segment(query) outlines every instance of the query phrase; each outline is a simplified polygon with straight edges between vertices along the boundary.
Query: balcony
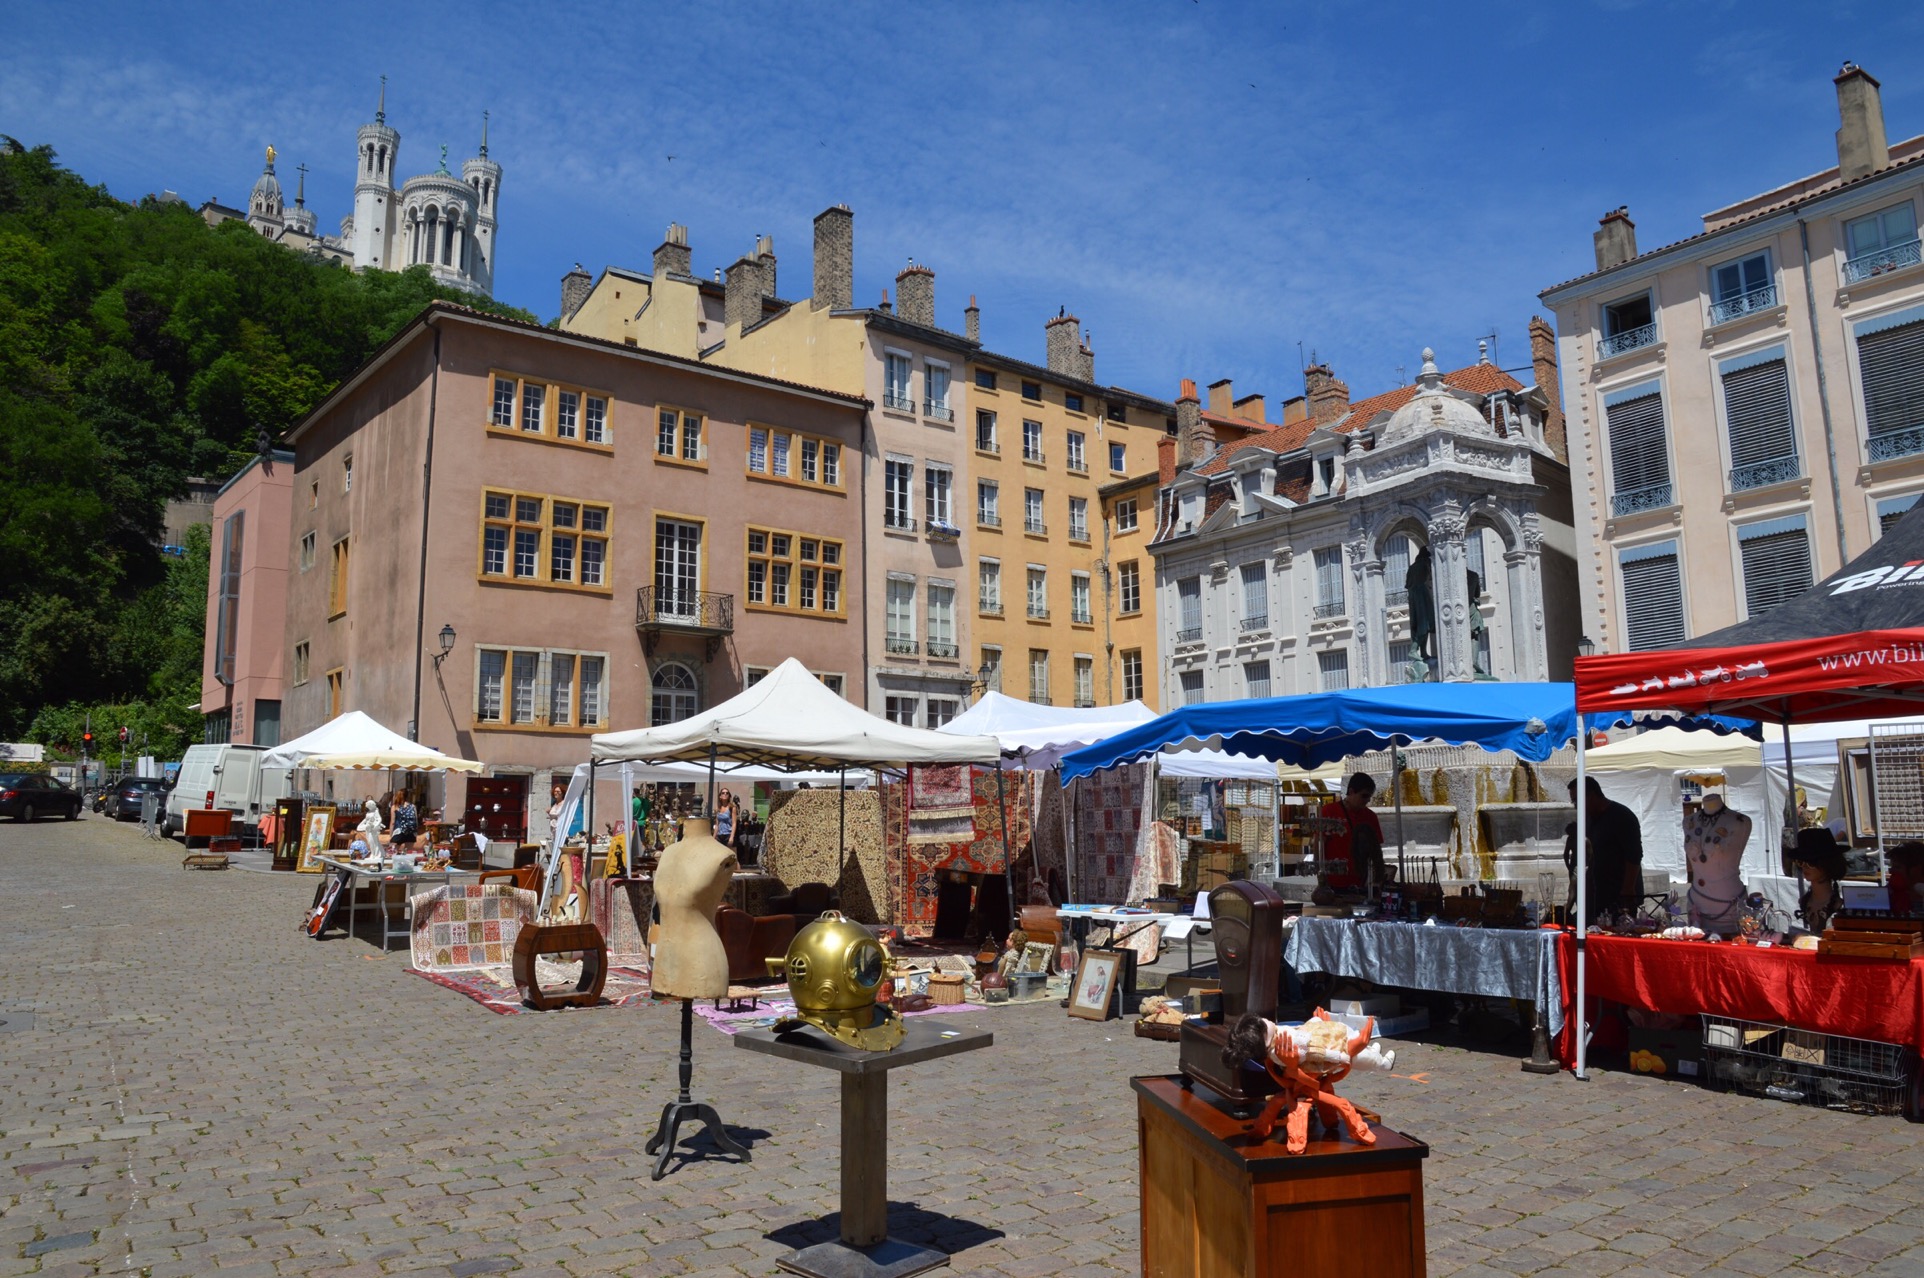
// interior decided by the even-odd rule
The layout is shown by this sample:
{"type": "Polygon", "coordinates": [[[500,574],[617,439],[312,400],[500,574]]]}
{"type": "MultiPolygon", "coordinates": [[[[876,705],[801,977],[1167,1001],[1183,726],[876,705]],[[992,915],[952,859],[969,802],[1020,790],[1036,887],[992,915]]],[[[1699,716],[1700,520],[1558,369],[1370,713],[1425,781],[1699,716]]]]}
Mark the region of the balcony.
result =
{"type": "Polygon", "coordinates": [[[1321,619],[1339,618],[1346,615],[1346,602],[1342,600],[1331,602],[1317,603],[1314,608],[1314,618],[1321,619]]]}
{"type": "Polygon", "coordinates": [[[1847,260],[1844,267],[1845,284],[1854,284],[1876,276],[1918,265],[1922,259],[1919,239],[1913,239],[1847,260]]]}
{"type": "Polygon", "coordinates": [[[1049,619],[1050,613],[1047,607],[1031,603],[1027,609],[1027,618],[1045,621],[1049,619]]]}
{"type": "Polygon", "coordinates": [[[1245,632],[1267,629],[1268,625],[1268,618],[1266,613],[1243,617],[1239,623],[1239,628],[1245,632]]]}
{"type": "Polygon", "coordinates": [[[1090,539],[1089,532],[1086,525],[1077,525],[1071,524],[1069,531],[1069,538],[1072,542],[1087,543],[1090,539]]]}
{"type": "Polygon", "coordinates": [[[1611,496],[1611,507],[1613,516],[1622,517],[1673,505],[1673,487],[1670,482],[1620,491],[1611,496]]]}
{"type": "Polygon", "coordinates": [[[1772,308],[1777,305],[1777,290],[1774,283],[1734,298],[1713,303],[1710,308],[1710,325],[1724,324],[1750,314],[1772,308]]]}
{"type": "Polygon", "coordinates": [[[1086,462],[1082,457],[1071,457],[1066,464],[1066,468],[1070,473],[1084,475],[1088,473],[1086,462]]]}
{"type": "Polygon", "coordinates": [[[998,513],[985,511],[978,511],[977,522],[980,527],[998,528],[1002,525],[998,513]]]}
{"type": "Polygon", "coordinates": [[[1045,689],[1040,691],[1032,691],[1027,699],[1032,704],[1047,706],[1053,704],[1048,693],[1045,689]]]}
{"type": "Polygon", "coordinates": [[[954,421],[954,411],[944,402],[924,401],[923,410],[924,416],[941,421],[954,421]]]}
{"type": "Polygon", "coordinates": [[[1176,635],[1176,642],[1180,644],[1200,642],[1202,638],[1202,627],[1198,625],[1180,627],[1176,635]]]}
{"type": "Polygon", "coordinates": [[[978,614],[993,617],[1003,617],[1003,604],[998,600],[980,600],[978,604],[978,614]]]}
{"type": "Polygon", "coordinates": [[[1790,481],[1801,477],[1801,463],[1795,455],[1734,468],[1729,473],[1730,492],[1740,492],[1790,481]]]}
{"type": "Polygon", "coordinates": [[[932,658],[953,659],[959,655],[958,645],[952,642],[941,642],[932,640],[927,643],[926,648],[927,655],[932,658]]]}
{"type": "Polygon", "coordinates": [[[1599,358],[1606,359],[1655,344],[1657,337],[1657,327],[1654,322],[1600,338],[1599,358]]]}
{"type": "Polygon", "coordinates": [[[885,408],[911,413],[916,411],[916,401],[912,396],[885,391],[883,399],[885,408]]]}
{"type": "Polygon", "coordinates": [[[1096,704],[1095,700],[1093,696],[1085,695],[1079,695],[1074,702],[1075,708],[1084,709],[1095,708],[1096,704]]]}
{"type": "Polygon", "coordinates": [[[699,637],[705,641],[705,659],[712,660],[724,640],[733,630],[733,594],[644,586],[637,590],[636,628],[643,641],[645,652],[651,657],[663,636],[699,637]]]}
{"type": "Polygon", "coordinates": [[[1072,624],[1093,624],[1092,614],[1088,609],[1072,610],[1071,617],[1072,624]]]}
{"type": "Polygon", "coordinates": [[[1405,607],[1408,603],[1408,591],[1403,589],[1386,591],[1385,598],[1385,608],[1405,607]]]}
{"type": "Polygon", "coordinates": [[[1032,449],[1025,446],[1023,453],[1023,461],[1041,466],[1045,461],[1045,455],[1039,447],[1032,449]]]}
{"type": "Polygon", "coordinates": [[[891,635],[885,639],[885,648],[888,653],[896,655],[916,655],[920,649],[914,637],[904,637],[891,635]]]}
{"type": "Polygon", "coordinates": [[[917,524],[913,518],[905,515],[886,512],[883,520],[885,529],[911,532],[915,531],[917,524]]]}
{"type": "Polygon", "coordinates": [[[1869,458],[1874,462],[1917,455],[1924,452],[1924,426],[1910,429],[1871,436],[1868,442],[1869,458]]]}
{"type": "Polygon", "coordinates": [[[1000,456],[999,442],[992,436],[985,437],[978,433],[975,445],[977,451],[987,454],[1000,456]]]}
{"type": "Polygon", "coordinates": [[[1025,533],[1040,536],[1046,535],[1046,523],[1039,519],[1025,519],[1025,533]]]}

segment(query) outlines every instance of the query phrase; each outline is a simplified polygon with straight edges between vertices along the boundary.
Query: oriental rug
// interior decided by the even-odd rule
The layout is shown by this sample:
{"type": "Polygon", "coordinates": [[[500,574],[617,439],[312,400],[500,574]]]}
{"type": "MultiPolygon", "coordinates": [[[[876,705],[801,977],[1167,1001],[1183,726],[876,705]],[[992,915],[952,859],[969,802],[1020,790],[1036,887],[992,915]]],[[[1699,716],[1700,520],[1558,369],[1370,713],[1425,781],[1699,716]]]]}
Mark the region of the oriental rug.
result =
{"type": "MultiPolygon", "coordinates": [[[[455,991],[497,1014],[509,1015],[535,1011],[523,1004],[512,978],[511,965],[493,965],[449,970],[408,970],[440,986],[455,991]]],[[[650,996],[648,973],[629,968],[611,967],[606,976],[601,1000],[591,1009],[558,1008],[562,1011],[631,1007],[648,1003],[650,996]]],[[[579,977],[579,963],[554,963],[537,959],[537,977],[545,987],[560,986],[571,987],[579,977]]]]}
{"type": "Polygon", "coordinates": [[[646,937],[653,906],[652,879],[629,878],[603,879],[591,881],[589,896],[589,919],[601,933],[607,950],[607,960],[612,967],[624,967],[646,972],[652,968],[646,937]]]}
{"type": "Polygon", "coordinates": [[[948,843],[921,844],[909,837],[913,814],[909,788],[900,784],[885,785],[882,800],[888,852],[888,905],[890,915],[907,936],[927,936],[933,928],[941,876],[945,870],[998,875],[1004,872],[1003,818],[1007,820],[1009,851],[1020,855],[1030,841],[1032,802],[1027,787],[1036,783],[1032,773],[1003,773],[1004,817],[997,816],[997,772],[993,768],[971,769],[974,801],[973,837],[948,843]]]}
{"type": "Polygon", "coordinates": [[[920,845],[958,843],[972,840],[975,833],[975,808],[971,783],[973,768],[969,765],[931,765],[911,767],[908,772],[909,818],[907,842],[920,845]]]}
{"type": "Polygon", "coordinates": [[[411,897],[411,956],[413,969],[425,972],[458,970],[512,963],[514,943],[522,926],[533,922],[537,905],[536,893],[503,884],[460,883],[439,885],[411,897]]]}

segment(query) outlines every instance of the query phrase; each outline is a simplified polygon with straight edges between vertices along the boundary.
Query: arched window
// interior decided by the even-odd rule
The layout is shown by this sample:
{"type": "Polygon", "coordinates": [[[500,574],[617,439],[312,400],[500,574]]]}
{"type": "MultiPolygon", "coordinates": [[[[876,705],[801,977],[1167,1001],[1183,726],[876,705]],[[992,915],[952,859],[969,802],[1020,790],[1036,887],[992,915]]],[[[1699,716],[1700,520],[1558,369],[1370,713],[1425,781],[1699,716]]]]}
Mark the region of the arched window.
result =
{"type": "Polygon", "coordinates": [[[651,726],[660,726],[691,717],[700,710],[699,688],[695,674],[689,667],[678,662],[662,662],[655,665],[652,680],[651,726]]]}

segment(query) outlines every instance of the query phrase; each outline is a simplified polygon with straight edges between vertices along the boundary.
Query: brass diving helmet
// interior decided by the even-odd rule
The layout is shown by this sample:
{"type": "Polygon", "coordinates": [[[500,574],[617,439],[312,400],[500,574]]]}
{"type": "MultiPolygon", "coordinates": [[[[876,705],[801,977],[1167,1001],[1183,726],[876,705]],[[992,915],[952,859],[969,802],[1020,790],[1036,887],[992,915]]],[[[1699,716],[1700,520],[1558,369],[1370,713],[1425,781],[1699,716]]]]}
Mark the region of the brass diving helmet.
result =
{"type": "Polygon", "coordinates": [[[798,1015],[775,1023],[777,1034],[806,1023],[861,1051],[887,1051],[899,1045],[904,1037],[903,1023],[893,1010],[876,1004],[877,991],[890,966],[888,952],[867,927],[845,918],[839,911],[829,910],[796,933],[783,959],[766,959],[770,975],[785,975],[798,1015]]]}

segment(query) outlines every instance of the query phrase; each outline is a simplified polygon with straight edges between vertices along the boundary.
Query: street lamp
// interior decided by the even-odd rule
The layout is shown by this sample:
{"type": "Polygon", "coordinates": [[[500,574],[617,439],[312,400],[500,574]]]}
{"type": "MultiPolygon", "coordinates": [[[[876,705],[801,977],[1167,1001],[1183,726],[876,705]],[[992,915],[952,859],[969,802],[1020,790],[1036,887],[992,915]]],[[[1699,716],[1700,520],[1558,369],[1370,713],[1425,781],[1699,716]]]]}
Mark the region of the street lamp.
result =
{"type": "Polygon", "coordinates": [[[1587,658],[1596,654],[1596,643],[1586,635],[1580,635],[1576,644],[1578,655],[1587,658]]]}
{"type": "Polygon", "coordinates": [[[986,659],[975,673],[972,690],[987,691],[991,680],[997,672],[997,667],[986,659]]]}
{"type": "Polygon", "coordinates": [[[456,632],[451,624],[444,624],[438,634],[439,652],[432,656],[437,673],[442,663],[451,652],[456,640],[456,632]]]}

